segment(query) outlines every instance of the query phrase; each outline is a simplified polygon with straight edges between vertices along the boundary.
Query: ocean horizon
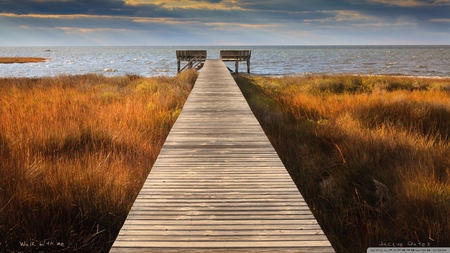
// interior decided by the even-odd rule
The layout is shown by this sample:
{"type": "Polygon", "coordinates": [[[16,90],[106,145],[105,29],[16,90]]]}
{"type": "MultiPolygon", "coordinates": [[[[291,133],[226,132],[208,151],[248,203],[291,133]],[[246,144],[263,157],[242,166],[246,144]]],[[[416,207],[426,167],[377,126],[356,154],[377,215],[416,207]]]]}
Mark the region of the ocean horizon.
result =
{"type": "MultiPolygon", "coordinates": [[[[147,77],[160,75],[173,76],[177,74],[177,67],[176,50],[207,50],[208,59],[219,59],[219,50],[251,50],[251,74],[258,75],[284,76],[289,75],[333,74],[390,75],[418,76],[429,77],[450,77],[450,45],[354,45],[318,46],[311,45],[307,46],[76,46],[0,47],[0,57],[40,57],[49,58],[48,62],[19,64],[0,64],[0,77],[37,77],[86,74],[93,73],[108,76],[121,76],[131,74],[147,77]]],[[[246,62],[241,62],[240,67],[241,71],[246,69],[246,62]]],[[[234,63],[226,63],[234,71],[234,63]]]]}

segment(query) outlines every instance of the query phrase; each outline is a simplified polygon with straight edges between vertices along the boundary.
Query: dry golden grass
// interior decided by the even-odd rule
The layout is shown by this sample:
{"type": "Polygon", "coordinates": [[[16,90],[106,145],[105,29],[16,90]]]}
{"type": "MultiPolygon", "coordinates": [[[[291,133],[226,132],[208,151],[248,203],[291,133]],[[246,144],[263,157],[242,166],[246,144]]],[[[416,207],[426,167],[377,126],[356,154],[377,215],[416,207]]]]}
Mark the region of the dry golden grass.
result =
{"type": "Polygon", "coordinates": [[[337,252],[365,252],[367,248],[392,243],[405,246],[450,246],[450,79],[438,79],[374,76],[320,76],[275,78],[263,77],[241,77],[236,78],[253,110],[280,156],[337,252]],[[379,194],[383,189],[376,186],[375,180],[385,185],[386,194],[379,194]]]}
{"type": "Polygon", "coordinates": [[[173,77],[142,78],[137,76],[107,77],[95,75],[65,76],[35,79],[23,78],[0,78],[0,251],[29,251],[104,252],[109,250],[130,208],[153,164],[172,125],[179,114],[197,76],[194,71],[173,77]]]}
{"type": "Polygon", "coordinates": [[[30,57],[0,57],[0,64],[4,64],[21,63],[29,63],[44,62],[50,59],[46,58],[30,57]]]}

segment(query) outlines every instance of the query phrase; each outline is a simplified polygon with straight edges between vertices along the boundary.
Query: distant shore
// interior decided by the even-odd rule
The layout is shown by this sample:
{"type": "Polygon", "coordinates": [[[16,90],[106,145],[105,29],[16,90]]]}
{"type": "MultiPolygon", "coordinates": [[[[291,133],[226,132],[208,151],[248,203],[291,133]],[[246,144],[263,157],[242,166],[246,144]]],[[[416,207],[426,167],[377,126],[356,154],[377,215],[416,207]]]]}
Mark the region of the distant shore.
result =
{"type": "Polygon", "coordinates": [[[32,57],[0,57],[0,64],[4,64],[21,63],[29,63],[44,62],[50,59],[46,58],[32,57]]]}

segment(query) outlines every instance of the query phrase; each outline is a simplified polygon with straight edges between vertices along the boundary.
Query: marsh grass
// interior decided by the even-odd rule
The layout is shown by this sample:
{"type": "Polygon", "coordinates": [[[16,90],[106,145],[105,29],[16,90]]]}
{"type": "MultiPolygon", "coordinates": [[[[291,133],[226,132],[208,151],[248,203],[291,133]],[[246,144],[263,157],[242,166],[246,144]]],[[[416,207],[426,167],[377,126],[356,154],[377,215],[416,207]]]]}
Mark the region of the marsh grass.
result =
{"type": "Polygon", "coordinates": [[[450,246],[450,92],[450,79],[439,79],[375,76],[315,76],[278,78],[250,76],[237,76],[236,80],[265,131],[337,252],[365,252],[368,247],[392,245],[415,246],[450,246]]]}
{"type": "Polygon", "coordinates": [[[31,251],[104,252],[109,250],[130,208],[153,164],[171,127],[178,115],[198,75],[192,71],[173,77],[142,78],[134,75],[109,78],[97,75],[64,76],[49,78],[0,78],[0,251],[31,251]]]}

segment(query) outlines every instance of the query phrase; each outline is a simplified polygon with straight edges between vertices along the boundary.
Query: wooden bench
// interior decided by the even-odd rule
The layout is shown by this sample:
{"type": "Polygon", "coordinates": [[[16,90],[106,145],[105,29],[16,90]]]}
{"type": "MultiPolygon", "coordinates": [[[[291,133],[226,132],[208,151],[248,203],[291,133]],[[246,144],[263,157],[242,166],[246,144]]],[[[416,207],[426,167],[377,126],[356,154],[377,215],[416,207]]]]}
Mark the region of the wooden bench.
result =
{"type": "Polygon", "coordinates": [[[176,51],[177,61],[177,72],[179,73],[186,69],[195,68],[200,69],[202,68],[207,57],[207,51],[205,50],[178,50],[176,51]],[[181,67],[181,62],[184,61],[188,63],[182,68],[181,67]]]}
{"type": "Polygon", "coordinates": [[[247,73],[250,74],[250,66],[251,50],[221,50],[220,52],[220,56],[221,60],[225,62],[234,61],[235,63],[235,72],[239,74],[238,66],[239,68],[239,61],[246,61],[247,63],[247,73]]]}

